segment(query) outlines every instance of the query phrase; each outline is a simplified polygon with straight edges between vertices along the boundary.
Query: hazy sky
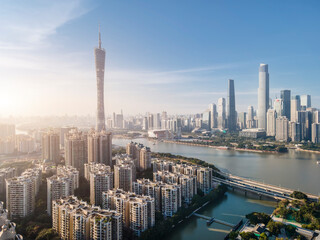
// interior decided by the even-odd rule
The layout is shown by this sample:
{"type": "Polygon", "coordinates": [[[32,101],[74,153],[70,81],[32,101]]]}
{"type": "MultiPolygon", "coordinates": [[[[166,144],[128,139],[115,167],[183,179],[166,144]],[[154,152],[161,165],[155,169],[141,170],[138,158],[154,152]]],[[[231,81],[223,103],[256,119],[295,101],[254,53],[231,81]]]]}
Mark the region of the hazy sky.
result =
{"type": "Polygon", "coordinates": [[[235,80],[237,111],[245,111],[248,105],[257,106],[258,71],[259,63],[269,63],[271,97],[279,96],[280,89],[291,89],[293,94],[311,94],[313,107],[320,107],[320,1],[271,0],[226,0],[222,1],[154,0],[145,1],[131,0],[97,1],[63,0],[45,1],[5,0],[0,2],[0,115],[96,114],[96,85],[93,49],[98,43],[98,24],[101,24],[102,44],[106,51],[105,104],[107,114],[123,109],[124,113],[138,113],[167,111],[171,114],[178,113],[194,113],[204,111],[210,103],[216,103],[219,97],[226,97],[227,81],[230,77],[235,80]]]}

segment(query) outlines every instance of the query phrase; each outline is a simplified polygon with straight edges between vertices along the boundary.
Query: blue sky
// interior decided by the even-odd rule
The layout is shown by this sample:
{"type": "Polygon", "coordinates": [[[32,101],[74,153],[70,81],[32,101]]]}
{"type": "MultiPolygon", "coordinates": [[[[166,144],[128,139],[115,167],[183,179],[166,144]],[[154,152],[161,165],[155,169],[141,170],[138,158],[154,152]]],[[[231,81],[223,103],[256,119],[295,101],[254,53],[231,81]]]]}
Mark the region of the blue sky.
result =
{"type": "Polygon", "coordinates": [[[126,114],[167,111],[171,114],[195,113],[204,111],[210,103],[216,103],[219,97],[226,97],[227,81],[230,77],[235,80],[237,112],[246,111],[248,105],[257,106],[258,68],[260,63],[269,63],[271,98],[278,96],[281,89],[291,89],[293,94],[311,94],[313,107],[320,107],[319,79],[320,73],[320,1],[270,0],[255,1],[251,0],[197,1],[181,0],[145,1],[131,0],[97,1],[63,0],[51,1],[15,1],[5,0],[0,3],[0,115],[95,114],[96,104],[96,82],[95,78],[93,48],[98,44],[98,24],[101,24],[103,46],[106,50],[105,102],[107,114],[123,109],[126,114]]]}

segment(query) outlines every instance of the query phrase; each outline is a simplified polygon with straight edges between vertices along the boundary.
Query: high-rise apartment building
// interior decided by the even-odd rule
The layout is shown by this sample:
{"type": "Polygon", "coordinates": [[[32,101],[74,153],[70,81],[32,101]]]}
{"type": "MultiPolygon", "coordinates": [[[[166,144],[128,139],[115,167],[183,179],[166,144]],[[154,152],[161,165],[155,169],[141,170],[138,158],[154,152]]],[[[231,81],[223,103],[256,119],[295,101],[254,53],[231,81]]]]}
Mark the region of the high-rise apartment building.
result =
{"type": "Polygon", "coordinates": [[[110,209],[115,210],[122,215],[124,226],[134,232],[136,236],[140,236],[141,232],[143,232],[149,228],[155,226],[155,203],[154,199],[148,196],[137,195],[133,193],[124,191],[120,189],[114,189],[103,192],[103,205],[102,203],[104,209],[110,209]]]}
{"type": "Polygon", "coordinates": [[[67,173],[65,174],[54,175],[51,177],[47,178],[47,212],[50,216],[52,212],[52,201],[70,196],[74,194],[75,187],[74,179],[72,176],[67,173]]]}
{"type": "Polygon", "coordinates": [[[151,168],[151,152],[149,147],[143,147],[140,151],[140,170],[146,170],[151,168]]]}
{"type": "Polygon", "coordinates": [[[267,136],[275,136],[276,134],[276,121],[277,115],[276,110],[272,109],[268,109],[267,116],[267,130],[266,132],[267,136]]]}
{"type": "Polygon", "coordinates": [[[266,64],[260,64],[259,73],[259,80],[258,99],[258,127],[262,129],[266,129],[267,125],[266,115],[269,108],[269,80],[268,65],[266,64]]]}
{"type": "Polygon", "coordinates": [[[83,177],[84,171],[84,165],[88,160],[88,150],[87,135],[82,132],[75,130],[71,130],[69,133],[65,134],[65,165],[67,166],[71,166],[79,170],[81,176],[82,175],[83,177]]]}
{"type": "Polygon", "coordinates": [[[113,188],[113,172],[111,172],[111,169],[106,166],[106,168],[100,168],[96,167],[91,169],[90,174],[90,203],[94,205],[101,206],[102,202],[102,192],[106,191],[113,188]]]}
{"type": "Polygon", "coordinates": [[[4,139],[8,137],[14,137],[15,135],[15,125],[13,124],[0,124],[0,138],[3,138],[4,139]]]}
{"type": "Polygon", "coordinates": [[[116,164],[114,167],[114,187],[117,188],[122,189],[125,191],[132,191],[133,175],[134,169],[134,165],[126,164],[116,164]]]}
{"type": "Polygon", "coordinates": [[[155,207],[156,211],[160,211],[166,217],[171,217],[175,213],[176,213],[181,206],[182,201],[181,200],[181,186],[176,183],[164,183],[160,181],[154,182],[147,179],[139,179],[133,183],[133,192],[139,195],[145,195],[154,198],[155,202],[155,207]]]}
{"type": "Polygon", "coordinates": [[[60,144],[63,149],[64,147],[64,145],[65,141],[64,143],[65,138],[65,134],[66,134],[70,133],[68,132],[76,128],[72,127],[61,127],[60,130],[60,144]]]}
{"type": "Polygon", "coordinates": [[[14,178],[16,176],[17,172],[15,168],[7,167],[9,168],[1,168],[0,171],[0,196],[6,196],[6,182],[5,180],[10,178],[14,178]]]}
{"type": "Polygon", "coordinates": [[[47,159],[56,163],[56,164],[60,162],[60,135],[52,130],[51,130],[46,133],[43,134],[42,139],[42,159],[47,159]]]}
{"type": "Polygon", "coordinates": [[[100,28],[99,31],[99,47],[94,49],[95,61],[96,74],[97,82],[97,113],[96,126],[96,130],[99,132],[103,130],[105,130],[105,123],[104,102],[104,82],[105,62],[105,56],[106,52],[105,51],[101,46],[101,39],[100,28]]]}
{"type": "Polygon", "coordinates": [[[34,212],[35,204],[35,184],[33,179],[25,177],[17,177],[11,178],[6,180],[6,197],[8,213],[9,218],[13,218],[26,217],[34,212]]]}
{"type": "Polygon", "coordinates": [[[280,97],[282,99],[283,103],[283,116],[286,116],[289,121],[291,118],[291,91],[289,90],[281,90],[280,97]]]}
{"type": "Polygon", "coordinates": [[[196,172],[197,176],[197,187],[202,190],[203,193],[207,194],[211,191],[213,187],[212,182],[212,169],[207,167],[199,167],[196,172]]]}
{"type": "Polygon", "coordinates": [[[235,99],[235,93],[234,84],[234,80],[230,79],[228,81],[228,88],[227,107],[227,120],[228,130],[231,131],[235,131],[236,129],[237,118],[236,118],[235,99]]]}
{"type": "Polygon", "coordinates": [[[88,135],[88,162],[102,163],[109,166],[112,166],[112,133],[110,132],[103,131],[99,132],[95,131],[91,131],[88,135]]]}
{"type": "Polygon", "coordinates": [[[99,207],[90,205],[83,201],[78,200],[76,196],[70,196],[65,198],[54,200],[52,206],[52,227],[59,235],[61,239],[75,240],[82,239],[86,239],[99,240],[103,239],[110,240],[122,240],[122,214],[114,211],[102,209],[99,207]]]}
{"type": "Polygon", "coordinates": [[[153,181],[158,182],[162,181],[160,182],[175,184],[179,184],[181,188],[181,197],[183,202],[187,204],[190,204],[192,199],[197,192],[197,177],[193,175],[187,175],[175,172],[164,172],[166,171],[160,172],[159,171],[153,173],[153,181]]]}

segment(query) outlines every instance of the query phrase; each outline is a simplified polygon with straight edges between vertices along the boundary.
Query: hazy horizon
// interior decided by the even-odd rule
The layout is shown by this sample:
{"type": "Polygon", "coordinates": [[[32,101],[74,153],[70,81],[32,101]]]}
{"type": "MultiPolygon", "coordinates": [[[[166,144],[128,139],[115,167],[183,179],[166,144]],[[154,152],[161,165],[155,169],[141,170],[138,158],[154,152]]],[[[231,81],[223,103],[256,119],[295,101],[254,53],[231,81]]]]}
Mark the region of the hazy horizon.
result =
{"type": "Polygon", "coordinates": [[[227,82],[229,78],[235,80],[236,107],[237,112],[247,111],[249,105],[257,106],[258,72],[260,63],[269,63],[270,83],[270,98],[280,97],[280,90],[289,89],[295,94],[310,94],[312,98],[312,106],[319,108],[320,90],[318,79],[320,75],[320,31],[318,10],[320,5],[318,1],[299,2],[294,0],[289,3],[275,1],[205,1],[201,3],[188,1],[183,3],[169,1],[136,3],[129,1],[73,1],[2,1],[0,11],[0,74],[1,78],[0,97],[1,116],[31,116],[96,115],[96,81],[93,50],[98,44],[98,25],[101,24],[102,46],[106,50],[105,81],[105,109],[106,115],[123,110],[125,115],[131,115],[166,111],[170,114],[192,114],[204,112],[210,103],[217,103],[218,98],[227,96],[227,82]]]}

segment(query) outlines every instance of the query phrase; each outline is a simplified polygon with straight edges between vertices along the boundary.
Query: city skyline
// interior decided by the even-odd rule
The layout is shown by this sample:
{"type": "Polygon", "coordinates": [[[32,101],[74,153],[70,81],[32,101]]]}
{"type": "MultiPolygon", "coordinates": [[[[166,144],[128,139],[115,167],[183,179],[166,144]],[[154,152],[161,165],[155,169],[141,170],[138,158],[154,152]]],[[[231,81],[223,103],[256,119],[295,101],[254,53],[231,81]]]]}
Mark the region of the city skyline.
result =
{"type": "Polygon", "coordinates": [[[180,4],[170,4],[166,1],[161,4],[150,3],[141,6],[142,10],[130,2],[118,3],[97,2],[93,5],[86,1],[71,1],[67,3],[57,1],[53,3],[43,3],[15,4],[3,3],[3,9],[6,13],[0,19],[4,34],[0,39],[0,70],[3,80],[0,95],[1,116],[16,115],[74,115],[95,114],[96,97],[93,48],[96,44],[97,23],[101,23],[102,33],[108,58],[106,64],[105,89],[110,89],[110,94],[106,94],[106,116],[122,109],[129,114],[167,111],[172,114],[188,114],[202,112],[209,103],[217,103],[219,97],[227,98],[227,89],[228,79],[234,79],[236,86],[236,111],[243,112],[251,105],[257,110],[258,87],[259,81],[257,67],[263,62],[269,65],[270,79],[270,97],[279,99],[281,90],[290,89],[292,96],[308,94],[312,96],[312,107],[319,107],[318,85],[312,86],[319,74],[318,26],[311,24],[319,18],[316,13],[318,3],[314,1],[304,5],[294,2],[285,14],[280,9],[288,6],[279,3],[277,9],[272,10],[272,3],[264,4],[265,13],[258,9],[263,4],[246,2],[242,4],[236,2],[232,5],[220,3],[206,3],[208,8],[200,17],[196,4],[186,4],[177,15],[175,11],[181,8],[180,4]],[[240,19],[235,25],[223,17],[223,13],[231,13],[240,19]],[[121,19],[112,11],[122,9],[127,17],[121,19]],[[246,32],[240,38],[230,39],[231,34],[238,34],[242,31],[246,32]],[[160,8],[159,14],[152,15],[144,13],[147,8],[153,13],[160,8]],[[29,9],[41,14],[37,17],[30,17],[29,9]],[[259,12],[246,15],[245,7],[259,12]],[[284,15],[287,20],[274,24],[276,20],[284,15]],[[268,21],[267,14],[272,11],[274,20],[268,21]],[[295,21],[298,10],[304,18],[295,21]],[[194,18],[189,19],[192,9],[196,10],[194,18]],[[301,44],[304,38],[308,39],[308,44],[301,44]],[[288,27],[292,23],[296,23],[295,28],[288,27]],[[238,6],[243,11],[235,11],[238,6]],[[60,17],[55,16],[62,10],[60,17]],[[36,24],[34,28],[30,28],[31,24],[36,24]],[[182,45],[182,39],[188,39],[182,45]],[[264,48],[260,49],[260,44],[264,44],[264,48]],[[257,28],[261,23],[263,29],[257,28]],[[253,20],[260,21],[258,25],[253,20]],[[300,37],[294,37],[298,32],[300,37]],[[52,10],[46,12],[47,7],[52,10]],[[23,20],[28,16],[28,21],[23,20]],[[168,22],[174,23],[168,26],[168,22]]]}

